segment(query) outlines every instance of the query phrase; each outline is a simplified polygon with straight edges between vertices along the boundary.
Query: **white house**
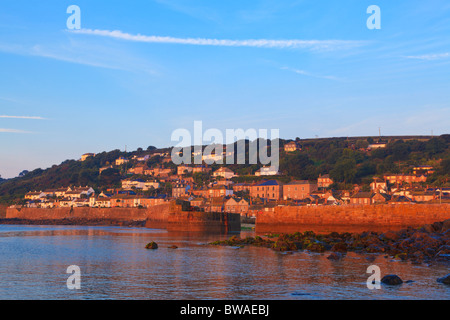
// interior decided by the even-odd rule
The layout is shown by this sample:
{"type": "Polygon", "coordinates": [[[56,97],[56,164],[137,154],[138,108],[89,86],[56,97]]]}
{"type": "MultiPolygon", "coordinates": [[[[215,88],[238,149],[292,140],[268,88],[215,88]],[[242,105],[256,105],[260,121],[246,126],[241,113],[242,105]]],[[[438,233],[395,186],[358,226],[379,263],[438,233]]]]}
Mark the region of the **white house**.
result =
{"type": "Polygon", "coordinates": [[[255,172],[255,176],[272,176],[279,175],[279,172],[277,167],[272,166],[268,167],[264,166],[255,172]]]}
{"type": "Polygon", "coordinates": [[[221,167],[213,173],[213,176],[216,177],[222,177],[226,179],[230,179],[236,176],[236,175],[233,171],[228,168],[224,167],[221,167]]]}

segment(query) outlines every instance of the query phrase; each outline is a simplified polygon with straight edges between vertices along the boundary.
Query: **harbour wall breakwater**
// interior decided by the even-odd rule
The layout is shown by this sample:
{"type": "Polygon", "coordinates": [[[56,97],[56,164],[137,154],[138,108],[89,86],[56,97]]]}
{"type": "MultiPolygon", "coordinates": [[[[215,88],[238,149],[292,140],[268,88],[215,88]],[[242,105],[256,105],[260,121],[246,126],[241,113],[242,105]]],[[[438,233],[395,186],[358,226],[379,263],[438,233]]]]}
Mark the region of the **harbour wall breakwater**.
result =
{"type": "Polygon", "coordinates": [[[261,211],[257,213],[256,224],[256,233],[286,233],[312,231],[319,233],[338,232],[361,232],[368,231],[383,232],[389,230],[399,230],[408,227],[420,227],[424,225],[442,221],[450,219],[450,204],[416,204],[412,205],[355,205],[333,206],[299,206],[301,207],[285,206],[277,207],[272,211],[261,211]]]}
{"type": "Polygon", "coordinates": [[[172,202],[146,208],[92,208],[88,207],[70,208],[54,208],[50,209],[34,208],[8,208],[6,212],[6,219],[14,222],[14,220],[23,222],[30,221],[33,225],[41,221],[46,223],[59,224],[57,223],[67,224],[73,221],[73,224],[84,225],[99,225],[103,221],[103,225],[138,225],[140,222],[148,228],[163,229],[170,231],[187,231],[210,232],[218,232],[223,233],[240,231],[240,215],[227,213],[214,213],[187,211],[183,211],[180,206],[172,202]]]}
{"type": "Polygon", "coordinates": [[[5,218],[6,216],[7,206],[5,205],[0,205],[0,218],[5,218]]]}

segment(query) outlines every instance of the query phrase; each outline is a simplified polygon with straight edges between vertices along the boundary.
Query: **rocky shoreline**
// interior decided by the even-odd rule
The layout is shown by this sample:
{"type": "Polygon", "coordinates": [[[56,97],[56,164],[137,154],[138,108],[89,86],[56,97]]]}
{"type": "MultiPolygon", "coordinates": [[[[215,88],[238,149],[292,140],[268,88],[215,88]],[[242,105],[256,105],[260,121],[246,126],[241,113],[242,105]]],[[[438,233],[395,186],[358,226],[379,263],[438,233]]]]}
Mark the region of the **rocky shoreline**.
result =
{"type": "Polygon", "coordinates": [[[243,239],[235,236],[223,241],[216,241],[209,244],[211,245],[234,246],[238,247],[249,246],[267,247],[277,251],[288,252],[305,250],[310,252],[329,253],[328,260],[338,260],[344,257],[347,252],[374,254],[381,254],[395,259],[406,260],[419,264],[424,263],[441,262],[450,263],[450,220],[426,225],[420,228],[408,228],[397,231],[387,231],[383,233],[372,232],[354,233],[344,233],[316,234],[312,231],[298,232],[291,234],[270,234],[263,236],[248,237],[243,239]]]}
{"type": "Polygon", "coordinates": [[[146,220],[128,220],[106,219],[93,219],[73,218],[69,219],[67,218],[65,219],[41,219],[37,220],[25,219],[0,219],[0,225],[60,225],[64,226],[68,225],[85,226],[115,226],[138,227],[145,227],[146,220]]]}

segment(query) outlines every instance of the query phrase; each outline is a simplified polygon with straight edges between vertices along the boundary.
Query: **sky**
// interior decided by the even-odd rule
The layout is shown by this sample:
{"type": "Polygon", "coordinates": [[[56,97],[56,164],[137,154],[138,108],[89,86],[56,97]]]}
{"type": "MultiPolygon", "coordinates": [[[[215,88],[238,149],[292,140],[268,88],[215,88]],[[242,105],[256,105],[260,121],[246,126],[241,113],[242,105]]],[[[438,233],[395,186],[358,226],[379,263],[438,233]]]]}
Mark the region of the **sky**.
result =
{"type": "Polygon", "coordinates": [[[294,0],[278,1],[260,0],[238,1],[183,0],[107,1],[2,0],[0,6],[0,173],[3,178],[15,177],[23,170],[44,169],[68,159],[79,159],[83,153],[143,148],[150,146],[167,147],[178,144],[170,139],[173,131],[182,128],[193,131],[194,121],[202,121],[204,129],[279,129],[281,139],[325,137],[377,136],[380,128],[383,135],[438,135],[450,132],[450,4],[448,0],[411,1],[359,0],[294,0]],[[366,13],[370,4],[380,7],[380,29],[369,29],[366,24],[372,13],[366,13]],[[71,4],[80,7],[80,29],[68,29],[67,21],[73,15],[66,10],[71,4]]]}

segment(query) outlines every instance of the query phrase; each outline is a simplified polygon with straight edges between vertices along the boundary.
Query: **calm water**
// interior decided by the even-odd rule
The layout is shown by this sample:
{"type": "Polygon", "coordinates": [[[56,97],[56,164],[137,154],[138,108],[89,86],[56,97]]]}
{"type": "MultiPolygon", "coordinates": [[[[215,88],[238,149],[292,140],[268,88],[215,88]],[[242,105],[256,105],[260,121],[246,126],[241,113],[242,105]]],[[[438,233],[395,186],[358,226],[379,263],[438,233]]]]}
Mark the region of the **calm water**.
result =
{"type": "MultiPolygon", "coordinates": [[[[450,273],[448,265],[427,266],[395,261],[379,256],[371,263],[363,256],[350,254],[340,261],[331,261],[325,258],[328,254],[310,254],[303,252],[283,254],[264,248],[247,247],[242,249],[207,246],[208,242],[225,238],[226,236],[179,233],[169,233],[163,230],[112,227],[22,226],[0,226],[0,299],[245,299],[450,299],[450,287],[437,283],[436,279],[450,273]],[[404,284],[396,288],[383,286],[381,290],[369,290],[366,286],[366,268],[372,264],[377,264],[382,269],[382,275],[394,273],[406,280],[415,280],[410,284],[404,284]],[[81,290],[68,290],[66,284],[67,277],[66,270],[69,265],[78,265],[81,269],[81,290]],[[144,245],[155,240],[159,246],[159,250],[145,250],[144,245]],[[176,250],[167,248],[172,245],[179,246],[176,250]]],[[[254,234],[247,232],[241,233],[243,237],[254,234]]]]}

